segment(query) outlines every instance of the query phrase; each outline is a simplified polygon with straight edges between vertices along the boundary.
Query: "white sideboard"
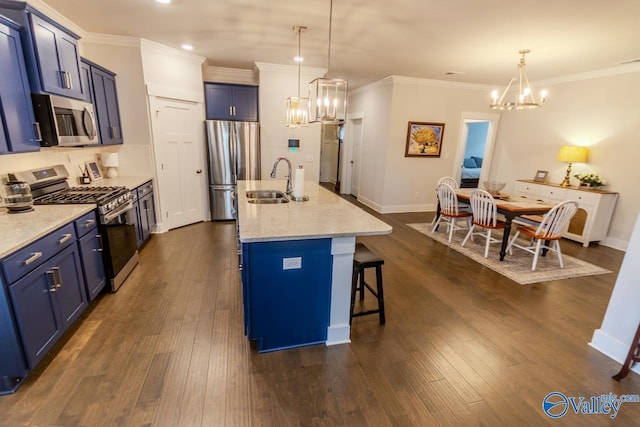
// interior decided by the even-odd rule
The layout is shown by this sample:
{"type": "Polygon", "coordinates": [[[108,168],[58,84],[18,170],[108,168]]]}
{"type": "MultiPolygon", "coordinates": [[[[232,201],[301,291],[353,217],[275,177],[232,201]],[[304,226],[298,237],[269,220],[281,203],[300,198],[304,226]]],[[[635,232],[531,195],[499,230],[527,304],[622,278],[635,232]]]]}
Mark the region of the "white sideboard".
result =
{"type": "Polygon", "coordinates": [[[548,202],[559,202],[567,200],[573,200],[578,202],[578,211],[573,218],[564,237],[580,242],[586,247],[591,242],[598,242],[605,239],[618,196],[618,193],[600,190],[582,189],[578,187],[563,187],[557,184],[542,183],[529,180],[517,180],[515,188],[515,195],[531,198],[548,202]]]}

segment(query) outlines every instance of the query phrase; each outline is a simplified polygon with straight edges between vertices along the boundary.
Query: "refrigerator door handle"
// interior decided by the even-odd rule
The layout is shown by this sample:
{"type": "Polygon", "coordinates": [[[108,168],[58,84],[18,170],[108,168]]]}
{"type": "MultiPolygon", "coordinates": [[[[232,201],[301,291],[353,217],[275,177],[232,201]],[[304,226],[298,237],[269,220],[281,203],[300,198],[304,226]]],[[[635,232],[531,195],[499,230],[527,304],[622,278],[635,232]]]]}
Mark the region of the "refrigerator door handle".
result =
{"type": "Polygon", "coordinates": [[[238,164],[237,166],[238,160],[237,158],[238,152],[237,146],[238,142],[238,135],[236,131],[235,123],[230,126],[230,143],[231,147],[232,155],[231,163],[233,168],[233,183],[237,185],[238,175],[238,164]]]}

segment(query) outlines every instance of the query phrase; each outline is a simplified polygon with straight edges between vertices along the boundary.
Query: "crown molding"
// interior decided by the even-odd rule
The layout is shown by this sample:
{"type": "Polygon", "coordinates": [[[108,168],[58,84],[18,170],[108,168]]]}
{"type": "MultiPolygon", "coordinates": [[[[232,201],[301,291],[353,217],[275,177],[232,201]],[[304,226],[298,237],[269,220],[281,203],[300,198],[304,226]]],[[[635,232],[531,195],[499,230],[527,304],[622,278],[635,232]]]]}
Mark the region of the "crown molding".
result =
{"type": "Polygon", "coordinates": [[[610,77],[625,74],[636,73],[640,72],[640,63],[633,63],[631,64],[619,65],[612,67],[586,72],[563,76],[556,77],[538,81],[532,83],[533,86],[538,87],[544,85],[553,85],[565,83],[575,82],[593,79],[610,77]]]}
{"type": "Polygon", "coordinates": [[[85,43],[99,44],[128,47],[141,48],[141,43],[142,39],[133,37],[126,36],[122,36],[98,33],[87,33],[81,41],[85,43]]]}
{"type": "Polygon", "coordinates": [[[88,33],[82,28],[43,1],[39,0],[26,0],[25,2],[29,5],[36,9],[41,13],[48,17],[69,30],[72,31],[82,38],[88,33]]]}

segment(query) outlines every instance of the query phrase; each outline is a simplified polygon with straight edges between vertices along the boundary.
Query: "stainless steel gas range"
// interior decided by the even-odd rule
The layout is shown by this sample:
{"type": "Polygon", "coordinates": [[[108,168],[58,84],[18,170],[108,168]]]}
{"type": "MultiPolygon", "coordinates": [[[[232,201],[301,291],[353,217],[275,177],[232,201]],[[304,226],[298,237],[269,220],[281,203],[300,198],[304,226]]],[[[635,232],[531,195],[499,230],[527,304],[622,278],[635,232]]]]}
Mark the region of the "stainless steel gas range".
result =
{"type": "Polygon", "coordinates": [[[135,226],[136,222],[132,199],[129,188],[114,186],[91,186],[71,187],[68,183],[69,174],[63,164],[53,166],[9,174],[9,179],[27,182],[30,186],[35,205],[68,204],[95,204],[99,220],[99,226],[104,264],[111,287],[111,291],[115,292],[138,263],[138,256],[135,226]]]}

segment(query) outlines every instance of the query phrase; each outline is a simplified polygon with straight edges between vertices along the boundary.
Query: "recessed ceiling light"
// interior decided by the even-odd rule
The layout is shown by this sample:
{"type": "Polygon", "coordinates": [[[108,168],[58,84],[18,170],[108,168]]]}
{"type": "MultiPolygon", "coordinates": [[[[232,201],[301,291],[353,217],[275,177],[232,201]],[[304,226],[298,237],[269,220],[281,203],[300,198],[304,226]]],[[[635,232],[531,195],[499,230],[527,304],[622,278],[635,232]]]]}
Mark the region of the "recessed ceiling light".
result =
{"type": "Polygon", "coordinates": [[[447,71],[446,70],[445,75],[453,75],[464,74],[464,72],[458,71],[447,71]]]}
{"type": "Polygon", "coordinates": [[[186,50],[191,51],[193,50],[193,46],[189,44],[183,44],[181,45],[182,49],[186,50]]]}
{"type": "Polygon", "coordinates": [[[304,58],[300,56],[296,56],[295,58],[294,56],[294,61],[297,62],[303,62],[304,60],[304,58]]]}
{"type": "Polygon", "coordinates": [[[163,4],[167,4],[171,3],[171,0],[156,0],[156,2],[163,4]]]}

